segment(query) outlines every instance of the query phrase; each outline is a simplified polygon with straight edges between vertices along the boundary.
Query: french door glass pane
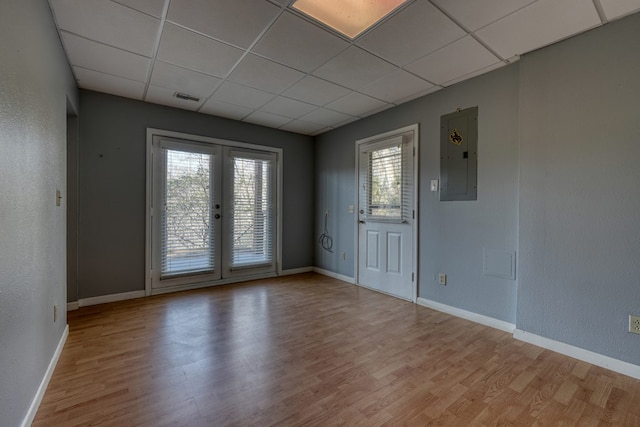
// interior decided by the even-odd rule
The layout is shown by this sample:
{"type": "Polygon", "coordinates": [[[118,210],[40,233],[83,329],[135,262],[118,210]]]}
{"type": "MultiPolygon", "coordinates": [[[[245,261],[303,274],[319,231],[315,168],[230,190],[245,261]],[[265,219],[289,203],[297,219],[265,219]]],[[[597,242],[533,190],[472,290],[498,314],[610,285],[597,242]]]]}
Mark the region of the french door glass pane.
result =
{"type": "Polygon", "coordinates": [[[249,266],[272,263],[273,258],[272,236],[273,222],[272,189],[271,178],[272,161],[252,158],[237,157],[233,156],[233,175],[231,236],[232,240],[231,268],[236,267],[249,266]]]}
{"type": "Polygon", "coordinates": [[[212,154],[190,152],[166,149],[165,188],[164,192],[161,261],[161,276],[167,276],[210,271],[214,269],[214,240],[212,222],[211,191],[212,154]]]}

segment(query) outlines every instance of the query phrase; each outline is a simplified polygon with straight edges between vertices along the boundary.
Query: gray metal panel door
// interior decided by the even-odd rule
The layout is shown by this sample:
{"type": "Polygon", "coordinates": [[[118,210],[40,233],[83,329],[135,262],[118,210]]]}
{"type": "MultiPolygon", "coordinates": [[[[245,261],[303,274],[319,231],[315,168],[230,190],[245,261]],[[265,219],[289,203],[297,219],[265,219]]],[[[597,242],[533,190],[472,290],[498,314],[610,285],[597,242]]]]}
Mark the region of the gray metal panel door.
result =
{"type": "Polygon", "coordinates": [[[477,126],[478,106],[467,109],[448,114],[441,117],[441,157],[440,164],[441,184],[440,201],[477,200],[477,126]]]}

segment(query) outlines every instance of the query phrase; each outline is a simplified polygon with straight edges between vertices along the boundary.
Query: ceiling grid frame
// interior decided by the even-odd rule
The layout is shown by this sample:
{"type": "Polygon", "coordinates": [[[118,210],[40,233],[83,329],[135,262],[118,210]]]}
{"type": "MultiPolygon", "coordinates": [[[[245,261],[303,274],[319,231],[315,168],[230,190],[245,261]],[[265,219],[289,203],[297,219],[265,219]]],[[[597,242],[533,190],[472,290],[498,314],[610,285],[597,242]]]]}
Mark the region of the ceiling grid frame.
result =
{"type": "MultiPolygon", "coordinates": [[[[578,34],[640,10],[640,0],[620,3],[609,0],[571,0],[572,16],[552,16],[553,11],[568,11],[548,0],[520,0],[509,3],[502,0],[479,0],[471,4],[461,0],[410,0],[351,40],[292,7],[293,0],[257,0],[269,5],[259,9],[271,12],[262,19],[254,13],[242,26],[243,16],[218,16],[221,27],[207,27],[198,14],[205,10],[217,10],[215,4],[220,3],[222,11],[245,10],[253,5],[246,0],[235,4],[220,0],[201,0],[190,2],[175,0],[147,0],[140,2],[125,0],[48,0],[62,44],[79,87],[219,116],[310,135],[316,135],[517,61],[521,55],[578,34]],[[394,34],[400,22],[412,22],[416,30],[416,20],[405,21],[409,15],[419,10],[435,19],[450,20],[449,28],[458,28],[455,39],[440,38],[435,50],[423,48],[412,55],[408,49],[422,46],[414,34],[402,34],[414,41],[403,51],[410,54],[393,58],[416,58],[416,53],[429,52],[406,63],[387,58],[374,42],[384,34],[394,34]],[[166,62],[160,58],[169,24],[193,35],[192,40],[202,40],[201,45],[185,45],[181,47],[195,57],[193,64],[166,62]],[[526,35],[518,35],[513,23],[542,18],[559,28],[569,20],[568,31],[555,31],[552,39],[544,33],[526,41],[526,35]],[[70,41],[64,39],[63,34],[86,40],[84,50],[101,45],[114,50],[102,49],[99,60],[83,61],[70,41]],[[307,47],[309,61],[291,57],[285,39],[303,31],[306,25],[313,29],[296,47],[300,53],[307,47]],[[222,51],[225,56],[218,67],[204,67],[204,61],[219,61],[197,49],[215,42],[230,48],[222,51]],[[353,72],[353,60],[362,61],[361,66],[371,66],[370,81],[361,76],[348,78],[342,73],[353,72]],[[171,98],[178,91],[201,99],[198,104],[171,98]],[[260,22],[260,26],[243,38],[237,28],[245,28],[251,22],[260,22]],[[419,71],[415,64],[421,60],[428,71],[437,57],[438,73],[419,71]],[[495,34],[515,40],[511,45],[494,44],[495,34]],[[264,60],[271,70],[271,77],[259,73],[264,60]],[[206,34],[181,22],[197,25],[215,35],[206,34]],[[336,68],[330,73],[319,72],[331,62],[336,68]],[[171,9],[175,2],[179,19],[173,22],[171,9]],[[143,26],[138,29],[129,26],[139,19],[143,26]],[[151,44],[149,37],[150,25],[156,30],[151,44]],[[242,47],[226,36],[232,33],[238,42],[246,46],[242,47]],[[142,74],[138,67],[143,67],[143,58],[149,64],[142,74]],[[458,55],[455,61],[443,61],[449,55],[458,55]],[[323,53],[321,61],[313,55],[316,50],[323,53]],[[127,76],[139,79],[146,75],[145,81],[130,80],[127,76]],[[283,76],[277,71],[290,69],[283,76]],[[144,33],[144,39],[134,39],[144,33]],[[158,60],[165,63],[160,69],[158,60]]],[[[171,44],[177,49],[182,39],[174,39],[171,44]]],[[[387,50],[394,47],[386,41],[387,50]]]]}

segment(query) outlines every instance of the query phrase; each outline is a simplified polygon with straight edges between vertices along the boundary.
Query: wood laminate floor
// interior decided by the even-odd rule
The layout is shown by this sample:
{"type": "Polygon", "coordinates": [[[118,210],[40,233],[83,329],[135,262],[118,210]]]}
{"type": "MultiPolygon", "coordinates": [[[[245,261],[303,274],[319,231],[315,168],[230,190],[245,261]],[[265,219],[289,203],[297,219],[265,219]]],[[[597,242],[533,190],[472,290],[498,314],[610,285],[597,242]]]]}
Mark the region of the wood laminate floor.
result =
{"type": "Polygon", "coordinates": [[[380,425],[427,425],[476,426],[517,425],[640,426],[640,381],[513,339],[510,334],[315,274],[301,275],[198,290],[82,308],[68,314],[70,334],[33,426],[159,426],[380,425]]]}

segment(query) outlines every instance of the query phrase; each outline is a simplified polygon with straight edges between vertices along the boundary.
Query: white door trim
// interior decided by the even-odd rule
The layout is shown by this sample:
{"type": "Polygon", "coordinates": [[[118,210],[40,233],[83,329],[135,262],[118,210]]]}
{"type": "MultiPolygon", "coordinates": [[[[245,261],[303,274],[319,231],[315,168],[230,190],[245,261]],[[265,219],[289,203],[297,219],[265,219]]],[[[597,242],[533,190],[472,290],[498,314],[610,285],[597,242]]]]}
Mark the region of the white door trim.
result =
{"type": "Polygon", "coordinates": [[[355,141],[355,169],[356,209],[356,215],[353,215],[354,219],[354,245],[355,249],[354,264],[354,273],[355,283],[359,285],[359,239],[359,217],[357,214],[360,210],[359,183],[359,166],[360,158],[359,153],[361,145],[374,141],[383,139],[387,139],[411,132],[413,136],[414,155],[413,158],[413,196],[415,216],[412,226],[412,237],[413,241],[412,250],[412,270],[413,274],[412,289],[412,301],[416,304],[418,295],[418,280],[419,276],[418,265],[418,250],[419,246],[418,242],[419,218],[419,146],[419,124],[417,123],[400,128],[355,141]]]}
{"type": "MultiPolygon", "coordinates": [[[[191,288],[189,286],[178,288],[168,288],[164,290],[152,289],[151,262],[152,246],[151,248],[152,231],[151,210],[153,183],[153,136],[166,137],[196,142],[213,144],[230,147],[236,147],[242,149],[256,150],[276,153],[277,157],[276,178],[276,207],[277,211],[276,220],[276,246],[275,250],[276,260],[276,275],[282,275],[282,178],[283,150],[279,148],[216,138],[153,128],[147,128],[146,135],[146,183],[145,206],[145,295],[149,296],[158,293],[163,293],[191,288]]],[[[214,284],[222,284],[248,280],[248,277],[243,277],[219,281],[214,284]]],[[[260,274],[250,278],[270,277],[274,274],[269,275],[260,274]]],[[[202,284],[197,284],[193,287],[202,287],[202,284]]]]}

